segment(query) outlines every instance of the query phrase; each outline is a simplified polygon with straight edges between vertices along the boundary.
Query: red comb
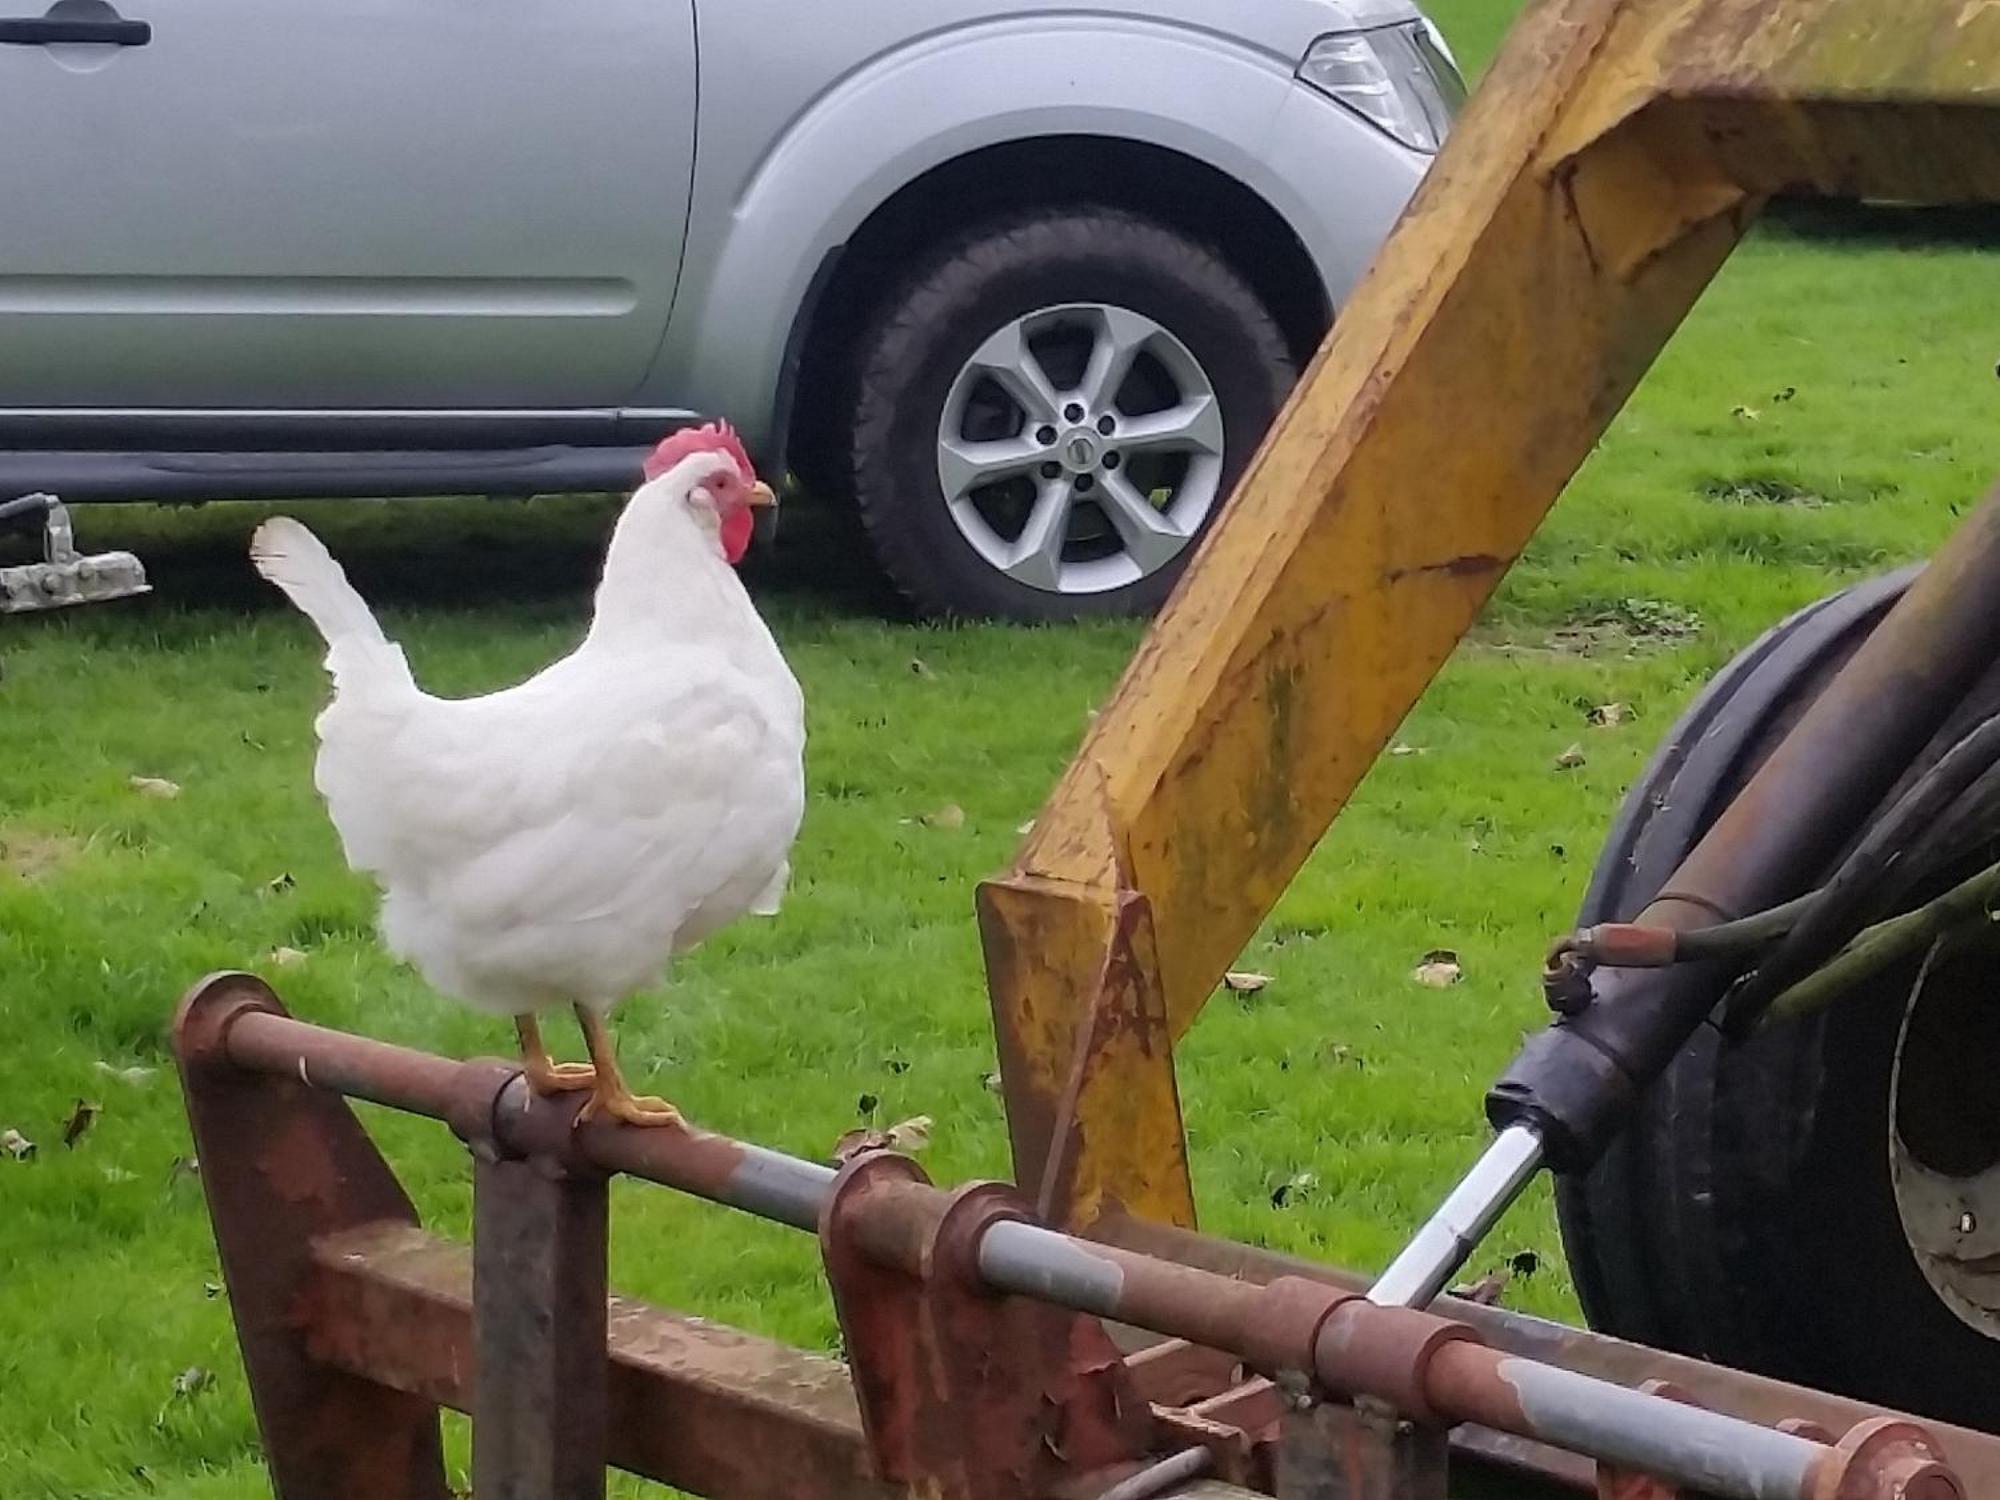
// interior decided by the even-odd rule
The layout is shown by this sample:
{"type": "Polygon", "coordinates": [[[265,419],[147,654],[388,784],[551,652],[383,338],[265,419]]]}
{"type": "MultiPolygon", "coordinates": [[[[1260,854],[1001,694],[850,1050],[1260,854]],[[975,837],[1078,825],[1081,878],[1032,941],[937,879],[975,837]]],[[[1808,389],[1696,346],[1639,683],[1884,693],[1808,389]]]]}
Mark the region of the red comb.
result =
{"type": "Polygon", "coordinates": [[[725,422],[716,422],[699,427],[677,431],[661,441],[643,464],[643,474],[647,481],[657,479],[681,461],[697,453],[724,452],[734,459],[747,482],[755,481],[755,472],[747,451],[733,429],[725,422]]]}

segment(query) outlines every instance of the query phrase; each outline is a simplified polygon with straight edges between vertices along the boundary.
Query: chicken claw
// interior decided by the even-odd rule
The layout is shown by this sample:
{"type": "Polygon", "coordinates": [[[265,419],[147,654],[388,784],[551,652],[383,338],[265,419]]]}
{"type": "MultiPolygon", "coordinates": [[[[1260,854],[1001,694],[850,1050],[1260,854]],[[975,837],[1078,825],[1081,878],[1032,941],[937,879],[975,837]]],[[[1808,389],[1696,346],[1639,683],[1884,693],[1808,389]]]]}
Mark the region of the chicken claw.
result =
{"type": "Polygon", "coordinates": [[[616,1060],[615,1050],[602,1016],[584,1005],[574,1007],[596,1071],[592,1095],[575,1118],[578,1126],[601,1114],[629,1125],[643,1127],[683,1126],[684,1118],[676,1106],[655,1096],[635,1096],[624,1082],[616,1060]]]}
{"type": "Polygon", "coordinates": [[[537,1021],[531,1013],[515,1017],[525,1077],[532,1091],[542,1096],[593,1088],[596,1082],[596,1069],[587,1063],[558,1063],[552,1060],[541,1038],[537,1021]]]}
{"type": "Polygon", "coordinates": [[[635,1096],[621,1087],[615,1092],[603,1089],[596,1090],[578,1113],[576,1123],[581,1124],[601,1114],[630,1125],[641,1127],[683,1127],[686,1121],[676,1106],[656,1096],[635,1096]]]}

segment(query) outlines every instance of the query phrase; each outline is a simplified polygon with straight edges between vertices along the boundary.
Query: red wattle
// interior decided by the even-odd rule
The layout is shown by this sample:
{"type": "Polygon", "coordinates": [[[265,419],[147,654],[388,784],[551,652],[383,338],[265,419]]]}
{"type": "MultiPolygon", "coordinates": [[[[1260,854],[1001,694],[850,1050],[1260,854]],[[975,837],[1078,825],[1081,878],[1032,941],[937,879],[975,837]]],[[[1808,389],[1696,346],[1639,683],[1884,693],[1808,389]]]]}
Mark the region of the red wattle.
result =
{"type": "Polygon", "coordinates": [[[732,565],[739,563],[749,547],[754,528],[754,519],[749,507],[736,507],[721,518],[720,538],[725,558],[732,565]]]}

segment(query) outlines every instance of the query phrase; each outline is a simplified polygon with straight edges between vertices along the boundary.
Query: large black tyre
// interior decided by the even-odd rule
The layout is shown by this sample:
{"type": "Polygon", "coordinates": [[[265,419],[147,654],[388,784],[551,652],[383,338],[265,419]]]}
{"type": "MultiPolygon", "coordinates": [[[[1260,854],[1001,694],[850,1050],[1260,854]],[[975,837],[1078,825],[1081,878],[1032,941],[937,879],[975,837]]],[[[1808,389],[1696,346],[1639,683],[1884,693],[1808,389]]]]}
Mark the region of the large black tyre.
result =
{"type": "MultiPolygon", "coordinates": [[[[1591,1173],[1558,1182],[1558,1207],[1567,1258],[1592,1326],[1624,1338],[1943,1419],[1991,1429],[2000,1417],[2000,1345],[1953,1314],[1920,1269],[1900,1217],[1890,1168],[1891,1094],[1899,1031],[1916,975],[1911,965],[1806,1022],[1785,1024],[1733,1045],[1706,1027],[1647,1096],[1637,1117],[1591,1173]]],[[[1804,610],[1745,651],[1707,687],[1632,790],[1602,855],[1581,919],[1583,924],[1634,917],[1907,584],[1910,571],[1852,589],[1804,610]]],[[[1994,712],[1995,682],[1991,676],[1962,714],[1994,712]]]]}
{"type": "MultiPolygon", "coordinates": [[[[1250,287],[1217,253],[1169,227],[1122,210],[1086,206],[1012,213],[982,223],[920,258],[883,302],[859,343],[850,432],[850,473],[859,515],[878,560],[898,590],[923,614],[1046,622],[1089,616],[1150,613],[1164,601],[1297,377],[1280,327],[1250,287]],[[1057,309],[1120,309],[1157,325],[1210,385],[1220,412],[1220,468],[1205,470],[1220,487],[1179,553],[1128,581],[1095,588],[1025,584],[986,556],[953,518],[939,470],[940,433],[948,404],[975,353],[998,331],[1057,309]]],[[[1095,541],[1088,533],[1090,500],[1078,500],[1070,551],[1117,542],[1106,510],[1095,541]]],[[[1016,416],[1022,433],[1042,430],[1024,408],[1016,416]]],[[[1103,440],[1114,465],[1118,438],[1103,440]]],[[[1031,479],[1022,507],[1033,504],[1031,479]]]]}

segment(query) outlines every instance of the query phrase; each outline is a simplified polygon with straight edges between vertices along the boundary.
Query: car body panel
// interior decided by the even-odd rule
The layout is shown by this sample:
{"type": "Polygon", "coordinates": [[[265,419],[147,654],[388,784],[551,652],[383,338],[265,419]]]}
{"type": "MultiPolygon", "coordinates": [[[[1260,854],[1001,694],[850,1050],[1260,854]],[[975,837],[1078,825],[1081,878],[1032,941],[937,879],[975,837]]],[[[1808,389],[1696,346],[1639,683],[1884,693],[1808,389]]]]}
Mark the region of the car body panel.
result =
{"type": "Polygon", "coordinates": [[[696,70],[693,0],[350,0],[270,6],[255,0],[126,0],[128,14],[154,25],[149,45],[0,48],[0,351],[0,406],[353,407],[569,406],[627,401],[659,346],[677,279],[694,157],[696,70]]]}
{"type": "MultiPolygon", "coordinates": [[[[1225,32],[1208,5],[1091,8],[888,0],[807,25],[816,44],[771,67],[769,35],[799,15],[791,0],[700,0],[704,78],[702,141],[682,294],[667,339],[639,397],[729,413],[757,448],[768,446],[795,316],[818,269],[886,199],[927,171],[982,148],[1041,138],[1095,136],[1168,148],[1237,179],[1273,206],[1306,247],[1335,302],[1353,284],[1420,179],[1429,159],[1397,145],[1339,105],[1293,81],[1293,69],[1316,35],[1415,17],[1410,5],[1333,6],[1316,0],[1284,0],[1234,11],[1225,32]],[[730,112],[752,96],[785,124],[765,140],[730,126],[730,112]]],[[[1051,196],[1088,200],[1091,182],[1050,182],[1051,196]]]]}

